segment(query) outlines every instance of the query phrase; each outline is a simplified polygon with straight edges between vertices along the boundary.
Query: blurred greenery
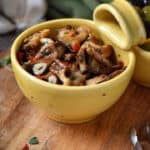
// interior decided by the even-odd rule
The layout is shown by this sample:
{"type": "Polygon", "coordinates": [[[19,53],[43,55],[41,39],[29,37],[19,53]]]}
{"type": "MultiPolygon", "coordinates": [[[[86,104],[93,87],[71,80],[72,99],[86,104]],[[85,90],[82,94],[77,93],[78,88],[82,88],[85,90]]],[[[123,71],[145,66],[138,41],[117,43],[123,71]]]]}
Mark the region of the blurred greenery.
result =
{"type": "Polygon", "coordinates": [[[10,56],[6,56],[6,57],[0,60],[0,68],[3,67],[11,62],[10,56]]]}
{"type": "Polygon", "coordinates": [[[102,3],[106,3],[112,1],[110,0],[47,0],[48,2],[48,10],[47,17],[48,19],[61,18],[70,17],[81,18],[92,19],[92,16],[94,8],[98,5],[102,3]]]}

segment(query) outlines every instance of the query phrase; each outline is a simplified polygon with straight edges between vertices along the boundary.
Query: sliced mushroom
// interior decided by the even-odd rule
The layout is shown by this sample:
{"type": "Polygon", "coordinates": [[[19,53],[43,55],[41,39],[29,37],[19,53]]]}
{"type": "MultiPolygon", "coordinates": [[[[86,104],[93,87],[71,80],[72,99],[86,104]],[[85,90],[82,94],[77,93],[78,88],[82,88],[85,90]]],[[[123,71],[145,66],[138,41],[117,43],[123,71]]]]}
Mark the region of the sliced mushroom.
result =
{"type": "Polygon", "coordinates": [[[95,58],[98,62],[102,62],[101,50],[101,46],[90,41],[88,41],[84,42],[84,43],[81,47],[81,49],[85,49],[88,55],[91,55],[89,56],[94,57],[94,60],[95,58]]]}
{"type": "Polygon", "coordinates": [[[37,50],[38,46],[42,43],[40,43],[41,38],[45,38],[49,36],[50,34],[50,30],[49,29],[45,29],[43,30],[42,30],[33,34],[27,38],[24,39],[24,47],[23,45],[24,50],[28,50],[32,49],[33,50],[37,50]]]}
{"type": "Polygon", "coordinates": [[[38,59],[43,58],[48,59],[46,58],[53,59],[54,55],[56,60],[56,58],[60,58],[64,55],[65,49],[64,45],[59,42],[55,43],[51,41],[51,42],[48,43],[42,46],[40,50],[36,55],[35,58],[38,59]]]}
{"type": "Polygon", "coordinates": [[[88,70],[90,73],[91,74],[96,75],[100,74],[100,66],[99,62],[91,57],[88,57],[88,70]]]}
{"type": "Polygon", "coordinates": [[[84,85],[86,80],[86,75],[84,75],[79,71],[77,71],[73,73],[70,78],[71,82],[71,85],[77,85],[75,86],[80,85],[84,85]]]}
{"type": "Polygon", "coordinates": [[[113,69],[112,70],[112,65],[108,59],[102,59],[102,61],[103,62],[99,63],[100,71],[101,74],[110,74],[111,73],[113,69]]]}
{"type": "Polygon", "coordinates": [[[61,61],[58,59],[57,58],[53,64],[52,63],[53,69],[55,69],[56,72],[61,70],[62,69],[66,69],[68,65],[68,63],[61,61]]]}
{"type": "Polygon", "coordinates": [[[108,76],[104,74],[102,74],[102,75],[91,78],[93,79],[86,80],[86,85],[91,85],[96,84],[109,80],[109,76],[108,76]]]}
{"type": "Polygon", "coordinates": [[[119,63],[120,64],[112,65],[112,69],[113,71],[116,70],[123,68],[123,64],[119,63]]]}
{"type": "Polygon", "coordinates": [[[78,33],[83,32],[90,33],[90,31],[89,27],[85,26],[81,25],[83,26],[81,26],[77,28],[77,32],[80,32],[78,33]]]}
{"type": "Polygon", "coordinates": [[[75,52],[79,50],[80,46],[81,43],[88,37],[89,29],[88,27],[82,26],[78,28],[76,29],[78,30],[76,30],[72,28],[61,28],[63,29],[59,30],[58,35],[58,37],[57,37],[59,41],[63,42],[64,44],[72,48],[70,49],[74,51],[72,52],[75,52]]]}
{"type": "Polygon", "coordinates": [[[64,55],[64,60],[66,61],[70,61],[68,62],[73,61],[75,60],[75,54],[71,53],[68,53],[64,55]]]}
{"type": "Polygon", "coordinates": [[[90,29],[86,26],[79,26],[81,27],[77,28],[77,33],[78,33],[76,37],[76,39],[78,39],[80,43],[87,39],[88,36],[90,32],[90,29]]]}
{"type": "Polygon", "coordinates": [[[27,50],[32,50],[36,51],[38,46],[40,45],[40,37],[38,36],[33,36],[25,45],[24,43],[23,49],[29,51],[27,50]]]}
{"type": "Polygon", "coordinates": [[[75,30],[73,28],[69,28],[65,27],[66,28],[61,28],[58,32],[57,39],[67,45],[70,45],[70,42],[73,40],[74,36],[72,35],[75,35],[75,30]]]}
{"type": "Polygon", "coordinates": [[[66,75],[67,67],[68,65],[64,63],[59,60],[55,60],[51,65],[50,67],[50,71],[55,74],[57,75],[57,76],[60,80],[61,82],[62,80],[63,85],[70,85],[70,80],[66,75]]]}
{"type": "Polygon", "coordinates": [[[65,70],[61,70],[58,74],[57,72],[57,75],[61,81],[62,81],[63,85],[71,85],[71,80],[67,77],[66,76],[66,72],[65,74],[66,71],[65,70]]]}
{"type": "Polygon", "coordinates": [[[113,47],[110,45],[103,45],[101,48],[102,54],[103,59],[104,58],[108,58],[112,55],[113,51],[113,47]]]}
{"type": "Polygon", "coordinates": [[[43,44],[54,44],[54,41],[50,38],[43,38],[39,40],[41,41],[40,42],[43,44]]]}
{"type": "Polygon", "coordinates": [[[66,48],[61,42],[56,42],[55,47],[55,49],[54,49],[57,53],[57,58],[60,58],[64,55],[66,48]]]}
{"type": "Polygon", "coordinates": [[[85,73],[86,72],[88,68],[86,60],[86,54],[85,49],[80,49],[80,50],[77,55],[77,59],[79,66],[79,70],[80,68],[81,73],[85,73]]]}
{"type": "Polygon", "coordinates": [[[96,37],[92,34],[90,34],[90,32],[87,40],[92,42],[93,43],[100,45],[103,45],[104,43],[101,39],[96,37]]]}
{"type": "Polygon", "coordinates": [[[50,36],[50,29],[44,29],[40,31],[40,36],[41,38],[45,38],[50,36]]]}
{"type": "Polygon", "coordinates": [[[123,72],[125,68],[118,70],[116,70],[110,74],[109,75],[110,79],[113,78],[123,72]]]}
{"type": "Polygon", "coordinates": [[[77,61],[73,61],[75,62],[69,62],[68,64],[68,69],[69,67],[68,71],[69,69],[71,73],[70,74],[79,70],[79,67],[77,61]]]}
{"type": "Polygon", "coordinates": [[[42,46],[41,48],[35,56],[36,59],[40,59],[40,58],[49,56],[54,50],[55,47],[54,42],[49,42],[51,43],[48,43],[42,46]]]}
{"type": "Polygon", "coordinates": [[[48,64],[49,66],[57,57],[57,52],[54,51],[54,52],[49,55],[39,59],[36,61],[38,63],[43,62],[48,64]]]}
{"type": "Polygon", "coordinates": [[[45,63],[41,63],[43,62],[35,64],[34,63],[32,70],[35,75],[41,75],[45,72],[47,68],[47,64],[45,63]]]}

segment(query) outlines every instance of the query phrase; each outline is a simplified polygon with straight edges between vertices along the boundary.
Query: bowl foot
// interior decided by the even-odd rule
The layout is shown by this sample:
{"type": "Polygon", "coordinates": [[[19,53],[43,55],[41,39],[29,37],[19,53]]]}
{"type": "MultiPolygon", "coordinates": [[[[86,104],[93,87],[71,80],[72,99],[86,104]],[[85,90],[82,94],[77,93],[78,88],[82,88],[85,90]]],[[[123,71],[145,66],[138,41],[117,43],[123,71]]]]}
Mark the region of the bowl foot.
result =
{"type": "Polygon", "coordinates": [[[93,116],[85,119],[73,120],[66,119],[60,116],[48,115],[47,114],[48,118],[60,123],[71,124],[76,124],[85,123],[95,119],[98,115],[93,116]]]}

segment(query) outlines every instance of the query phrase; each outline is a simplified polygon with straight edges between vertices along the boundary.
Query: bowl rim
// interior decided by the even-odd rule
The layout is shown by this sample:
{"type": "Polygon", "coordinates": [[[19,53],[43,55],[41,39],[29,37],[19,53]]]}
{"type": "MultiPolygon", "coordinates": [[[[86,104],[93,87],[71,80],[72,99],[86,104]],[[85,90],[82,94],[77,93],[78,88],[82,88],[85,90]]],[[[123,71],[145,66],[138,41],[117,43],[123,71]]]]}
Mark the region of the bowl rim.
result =
{"type": "Polygon", "coordinates": [[[145,57],[149,57],[150,60],[150,51],[148,51],[142,48],[138,45],[139,46],[135,46],[135,49],[141,54],[145,57]]]}
{"type": "Polygon", "coordinates": [[[100,15],[98,14],[103,14],[103,13],[99,11],[106,11],[113,16],[118,23],[120,27],[120,29],[123,35],[123,41],[125,41],[121,43],[120,41],[120,37],[119,39],[116,35],[113,34],[113,38],[114,36],[116,37],[112,39],[114,40],[112,41],[119,47],[123,49],[128,51],[131,46],[131,37],[128,35],[130,35],[129,31],[130,31],[122,16],[118,11],[113,5],[107,4],[103,3],[105,4],[102,4],[96,7],[96,9],[94,11],[93,15],[94,21],[99,27],[101,31],[107,33],[105,34],[109,34],[110,31],[104,30],[104,27],[102,27],[99,25],[101,21],[104,22],[98,18],[96,17],[100,15]],[[118,44],[119,42],[119,46],[118,44]]]}
{"type": "MultiPolygon", "coordinates": [[[[96,24],[92,20],[76,18],[66,18],[62,19],[56,19],[48,21],[43,22],[35,25],[27,29],[20,34],[15,40],[12,45],[11,50],[11,56],[12,66],[15,65],[15,66],[20,73],[21,71],[23,75],[31,80],[36,83],[42,86],[49,88],[57,89],[62,90],[74,90],[78,91],[83,90],[98,89],[96,88],[100,89],[100,87],[110,86],[111,85],[119,79],[120,79],[125,76],[134,68],[135,62],[135,56],[133,52],[131,51],[125,52],[128,53],[129,60],[128,64],[126,68],[122,73],[111,79],[107,81],[97,84],[86,86],[88,85],[78,86],[71,86],[65,85],[51,84],[47,82],[37,78],[29,73],[24,69],[22,67],[19,63],[16,56],[18,48],[20,45],[19,43],[21,42],[23,37],[30,32],[32,33],[34,29],[35,30],[39,30],[45,26],[46,26],[53,23],[66,22],[72,21],[76,22],[80,22],[87,23],[93,26],[93,25],[96,26],[96,24]]],[[[97,28],[98,30],[98,27],[97,28]]]]}

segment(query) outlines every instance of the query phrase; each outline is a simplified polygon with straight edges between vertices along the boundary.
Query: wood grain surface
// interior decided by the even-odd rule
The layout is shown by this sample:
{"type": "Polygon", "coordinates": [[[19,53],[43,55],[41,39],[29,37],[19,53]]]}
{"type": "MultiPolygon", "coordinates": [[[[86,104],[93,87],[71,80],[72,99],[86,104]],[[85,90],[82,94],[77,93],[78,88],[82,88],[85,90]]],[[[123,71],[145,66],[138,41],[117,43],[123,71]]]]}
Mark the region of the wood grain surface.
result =
{"type": "MultiPolygon", "coordinates": [[[[138,85],[132,81],[124,94],[116,104],[111,107],[111,108],[100,115],[94,120],[90,122],[84,124],[74,125],[61,124],[51,120],[47,118],[44,112],[42,112],[30,103],[23,95],[19,89],[14,78],[13,71],[8,67],[0,69],[0,150],[22,150],[23,146],[28,142],[30,138],[34,136],[38,137],[40,143],[36,145],[31,145],[29,150],[131,150],[133,149],[129,139],[129,132],[132,127],[139,129],[146,123],[150,121],[150,89],[142,87],[138,85]]],[[[7,54],[4,52],[0,54],[0,58],[7,54]]]]}

